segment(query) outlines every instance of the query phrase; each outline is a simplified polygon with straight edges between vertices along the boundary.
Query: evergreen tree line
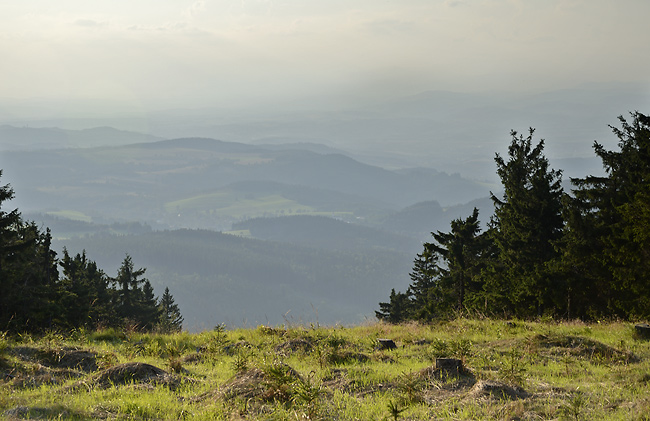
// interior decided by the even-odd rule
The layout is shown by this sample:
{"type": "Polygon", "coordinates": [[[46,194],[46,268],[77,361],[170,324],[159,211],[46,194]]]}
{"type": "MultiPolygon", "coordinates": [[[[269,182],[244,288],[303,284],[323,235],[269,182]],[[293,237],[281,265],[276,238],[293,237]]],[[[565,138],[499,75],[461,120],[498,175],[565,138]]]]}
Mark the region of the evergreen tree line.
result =
{"type": "Polygon", "coordinates": [[[533,144],[533,128],[526,137],[513,131],[507,158],[495,154],[497,173],[503,185],[503,195],[490,194],[495,210],[483,232],[480,227],[478,209],[467,217],[452,220],[449,232],[432,232],[433,241],[424,244],[423,251],[416,256],[410,277],[412,282],[405,293],[392,290],[388,302],[381,303],[376,317],[391,322],[448,318],[466,312],[495,316],[528,318],[543,316],[592,320],[604,317],[632,320],[650,317],[650,117],[634,111],[631,122],[620,116],[620,127],[610,126],[618,139],[618,150],[609,151],[596,141],[592,147],[602,162],[606,175],[571,179],[573,189],[568,193],[563,191],[561,171],[552,169],[543,153],[544,141],[533,144]]]}
{"type": "Polygon", "coordinates": [[[183,318],[167,287],[160,299],[155,296],[151,283],[144,277],[145,269],[135,269],[131,256],[126,255],[115,278],[109,277],[91,260],[87,258],[85,251],[72,257],[65,248],[61,259],[51,248],[51,233],[48,227],[44,232],[33,222],[25,222],[17,209],[5,213],[2,206],[4,202],[14,197],[13,189],[8,184],[0,187],[0,330],[16,332],[38,331],[48,329],[70,329],[82,327],[93,329],[112,327],[130,327],[142,330],[177,331],[182,328],[183,318]]]}

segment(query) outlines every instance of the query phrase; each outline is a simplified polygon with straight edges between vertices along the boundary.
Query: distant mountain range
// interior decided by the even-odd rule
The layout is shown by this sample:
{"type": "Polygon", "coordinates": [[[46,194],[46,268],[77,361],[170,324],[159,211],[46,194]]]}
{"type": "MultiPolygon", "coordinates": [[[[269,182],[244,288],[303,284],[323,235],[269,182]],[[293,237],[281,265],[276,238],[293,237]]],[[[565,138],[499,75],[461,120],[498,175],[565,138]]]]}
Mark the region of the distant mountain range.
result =
{"type": "Polygon", "coordinates": [[[0,151],[11,151],[26,150],[33,151],[46,149],[77,148],[85,148],[103,146],[115,146],[162,140],[162,138],[156,136],[121,130],[109,127],[99,127],[80,130],[67,130],[54,127],[50,128],[18,127],[7,125],[0,125],[0,151]]]}
{"type": "Polygon", "coordinates": [[[392,171],[362,163],[342,154],[319,153],[293,147],[253,145],[202,138],[186,138],[108,147],[40,150],[6,151],[2,153],[3,180],[12,184],[17,192],[16,202],[24,212],[57,212],[60,217],[67,211],[85,215],[94,222],[143,221],[155,227],[178,228],[202,228],[228,230],[232,223],[253,217],[301,214],[336,216],[351,221],[359,219],[370,220],[377,219],[420,201],[436,200],[445,206],[462,203],[487,195],[490,187],[455,175],[432,171],[392,171]]]}
{"type": "Polygon", "coordinates": [[[151,135],[105,127],[82,129],[88,120],[64,121],[76,129],[36,128],[18,124],[0,126],[0,165],[3,185],[10,182],[17,196],[9,205],[17,207],[30,219],[52,228],[58,250],[64,246],[74,253],[85,249],[112,276],[126,253],[130,253],[137,265],[144,266],[158,293],[168,285],[192,328],[209,328],[216,323],[241,324],[295,322],[356,323],[371,315],[392,288],[405,289],[413,259],[433,231],[448,231],[451,219],[468,217],[477,206],[483,228],[494,210],[488,193],[502,190],[495,173],[494,153],[506,154],[510,129],[537,128],[553,167],[564,171],[566,189],[571,188],[567,178],[602,173],[600,161],[590,152],[593,139],[613,148],[615,140],[606,124],[616,124],[616,116],[648,104],[647,95],[634,89],[607,89],[603,87],[534,95],[474,94],[431,92],[346,111],[314,112],[306,108],[291,113],[273,112],[225,117],[212,111],[152,114],[145,124],[122,118],[97,121],[123,128],[149,126],[151,135]],[[176,138],[188,132],[194,137],[176,138]]]}

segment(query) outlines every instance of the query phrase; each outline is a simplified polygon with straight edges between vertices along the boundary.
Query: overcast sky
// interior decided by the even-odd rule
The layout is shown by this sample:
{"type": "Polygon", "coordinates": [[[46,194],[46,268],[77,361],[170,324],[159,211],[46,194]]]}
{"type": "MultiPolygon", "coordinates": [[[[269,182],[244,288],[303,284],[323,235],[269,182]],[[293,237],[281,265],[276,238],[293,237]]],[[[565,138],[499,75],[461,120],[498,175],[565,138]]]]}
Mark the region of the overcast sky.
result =
{"type": "Polygon", "coordinates": [[[650,24],[650,0],[201,0],[124,0],[102,1],[74,0],[26,0],[0,2],[0,98],[96,98],[149,106],[242,104],[329,94],[349,94],[361,96],[406,95],[428,90],[479,91],[489,90],[536,91],[570,87],[586,82],[628,81],[650,84],[650,24]]]}

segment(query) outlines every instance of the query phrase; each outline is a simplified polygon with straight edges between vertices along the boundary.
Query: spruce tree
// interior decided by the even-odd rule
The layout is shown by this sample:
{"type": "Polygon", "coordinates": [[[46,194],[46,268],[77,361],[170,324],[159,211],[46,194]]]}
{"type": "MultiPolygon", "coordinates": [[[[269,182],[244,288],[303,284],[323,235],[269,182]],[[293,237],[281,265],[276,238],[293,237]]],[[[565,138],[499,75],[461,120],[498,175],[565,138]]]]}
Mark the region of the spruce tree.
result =
{"type": "Polygon", "coordinates": [[[438,255],[443,264],[435,263],[439,274],[437,281],[439,292],[447,298],[441,299],[441,305],[446,302],[446,312],[455,309],[461,311],[465,309],[467,296],[481,291],[482,284],[478,277],[483,257],[486,251],[487,244],[484,237],[480,236],[480,226],[478,218],[479,212],[475,207],[471,216],[465,219],[456,219],[451,222],[451,231],[447,233],[442,232],[432,233],[435,243],[425,243],[425,248],[431,256],[438,255]]]}
{"type": "Polygon", "coordinates": [[[576,187],[573,197],[567,198],[567,213],[571,216],[567,221],[566,250],[562,260],[562,267],[572,283],[580,286],[580,293],[576,295],[576,315],[583,316],[613,315],[625,318],[647,317],[650,313],[650,285],[647,280],[650,275],[650,172],[650,117],[634,111],[631,123],[619,116],[621,128],[610,126],[619,140],[618,151],[607,151],[601,143],[594,142],[594,151],[602,161],[606,175],[601,177],[592,176],[571,180],[576,187]]]}
{"type": "Polygon", "coordinates": [[[510,132],[512,139],[508,151],[508,161],[496,153],[497,172],[505,189],[502,197],[491,194],[495,209],[490,231],[497,249],[497,256],[490,268],[486,289],[493,291],[501,291],[507,295],[488,304],[493,311],[511,313],[524,317],[542,314],[545,310],[553,312],[564,303],[565,286],[555,281],[547,267],[557,256],[555,245],[560,240],[563,229],[561,171],[550,169],[548,161],[543,154],[544,140],[540,141],[535,147],[532,143],[534,130],[531,128],[526,138],[514,131],[510,132]],[[495,305],[506,305],[502,309],[495,305]]]}
{"type": "Polygon", "coordinates": [[[109,280],[102,270],[98,268],[95,262],[87,258],[85,250],[80,254],[78,253],[72,258],[68,252],[64,247],[62,259],[59,263],[64,272],[59,286],[60,290],[63,318],[66,324],[72,327],[86,326],[94,329],[100,327],[114,326],[119,325],[119,320],[111,309],[111,302],[116,290],[109,288],[109,280]]]}
{"type": "Polygon", "coordinates": [[[136,270],[131,256],[127,254],[124,259],[118,271],[117,277],[112,281],[117,285],[116,298],[116,310],[121,320],[126,323],[130,323],[140,328],[145,329],[150,328],[151,321],[156,318],[151,315],[149,310],[157,305],[151,286],[147,279],[142,277],[147,269],[141,268],[136,270]],[[143,286],[148,287],[143,291],[143,286]]]}
{"type": "Polygon", "coordinates": [[[409,275],[412,282],[409,286],[407,293],[409,300],[409,318],[420,320],[430,320],[436,317],[436,313],[441,302],[441,298],[442,294],[436,289],[437,283],[437,278],[440,274],[437,264],[438,254],[432,254],[426,247],[423,252],[417,255],[414,260],[412,272],[409,275]]]}
{"type": "Polygon", "coordinates": [[[379,303],[380,311],[375,311],[375,314],[378,319],[391,323],[398,323],[410,319],[411,308],[408,294],[400,292],[396,292],[395,289],[392,289],[389,298],[389,302],[383,302],[379,303]]]}
{"type": "Polygon", "coordinates": [[[162,331],[167,333],[172,332],[179,332],[182,328],[182,324],[184,320],[178,306],[175,301],[167,286],[159,302],[159,326],[162,331]]]}

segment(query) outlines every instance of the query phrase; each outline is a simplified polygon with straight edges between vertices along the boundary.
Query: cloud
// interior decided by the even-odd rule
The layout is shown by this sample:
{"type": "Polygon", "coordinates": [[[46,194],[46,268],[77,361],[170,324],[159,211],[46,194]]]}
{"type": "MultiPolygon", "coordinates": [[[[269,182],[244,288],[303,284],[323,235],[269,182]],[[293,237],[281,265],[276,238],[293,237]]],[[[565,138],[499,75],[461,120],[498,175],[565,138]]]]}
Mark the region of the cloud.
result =
{"type": "Polygon", "coordinates": [[[104,27],[108,24],[105,22],[101,22],[91,19],[78,19],[74,21],[74,25],[82,27],[91,28],[95,28],[104,27]]]}
{"type": "Polygon", "coordinates": [[[389,36],[399,34],[412,33],[416,31],[417,23],[413,21],[409,21],[398,19],[387,19],[378,20],[366,23],[366,27],[373,32],[380,35],[387,35],[389,36]]]}
{"type": "Polygon", "coordinates": [[[446,0],[445,3],[448,7],[452,7],[453,8],[466,5],[466,2],[461,0],[446,0]]]}
{"type": "Polygon", "coordinates": [[[183,14],[185,18],[191,19],[199,15],[207,10],[206,4],[206,0],[198,0],[193,3],[189,8],[187,8],[183,14]]]}

